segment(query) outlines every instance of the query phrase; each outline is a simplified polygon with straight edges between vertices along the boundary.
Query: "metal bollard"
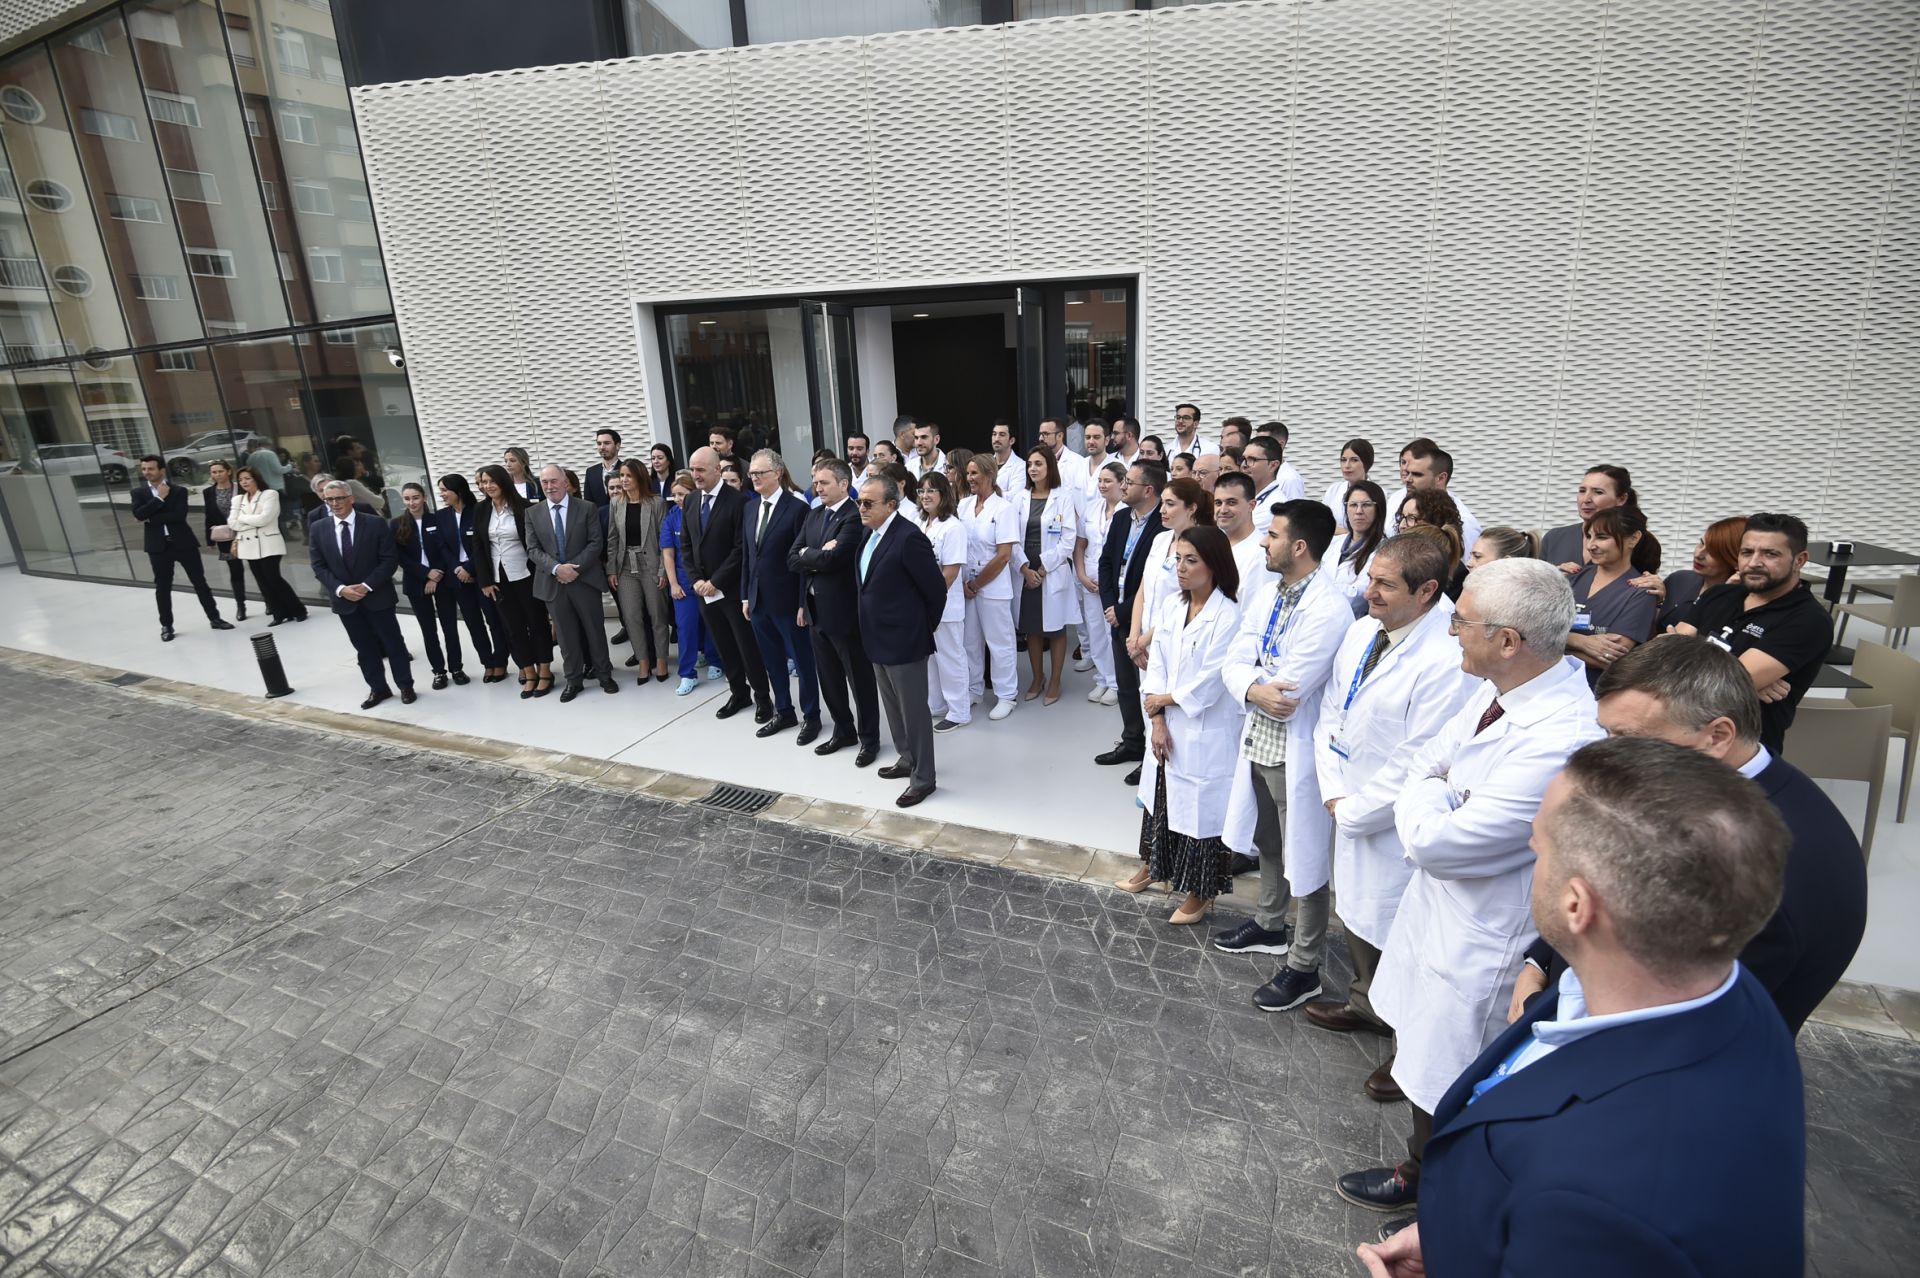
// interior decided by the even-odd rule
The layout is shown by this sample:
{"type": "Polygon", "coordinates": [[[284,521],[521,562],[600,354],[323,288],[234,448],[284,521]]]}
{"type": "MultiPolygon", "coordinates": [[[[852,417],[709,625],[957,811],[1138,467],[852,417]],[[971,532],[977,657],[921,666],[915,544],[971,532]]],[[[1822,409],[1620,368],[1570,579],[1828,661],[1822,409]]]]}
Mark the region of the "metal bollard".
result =
{"type": "Polygon", "coordinates": [[[294,691],[288,683],[284,667],[278,653],[274,636],[268,633],[260,633],[249,637],[266,686],[266,696],[271,699],[288,695],[294,691]]]}

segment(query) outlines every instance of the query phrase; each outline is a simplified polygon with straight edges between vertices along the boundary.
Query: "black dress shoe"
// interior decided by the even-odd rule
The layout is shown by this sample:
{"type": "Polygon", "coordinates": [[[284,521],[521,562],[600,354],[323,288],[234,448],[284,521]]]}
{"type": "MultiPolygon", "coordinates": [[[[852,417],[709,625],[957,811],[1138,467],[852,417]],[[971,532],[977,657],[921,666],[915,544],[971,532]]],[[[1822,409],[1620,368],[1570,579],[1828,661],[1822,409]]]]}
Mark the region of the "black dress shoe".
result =
{"type": "Polygon", "coordinates": [[[716,712],[715,717],[722,720],[730,718],[752,705],[750,698],[735,695],[729,698],[716,712]]]}
{"type": "Polygon", "coordinates": [[[878,769],[877,775],[884,779],[902,779],[911,776],[911,768],[897,762],[878,769]]]}
{"type": "Polygon", "coordinates": [[[1390,1239],[1396,1234],[1417,1223],[1417,1214],[1389,1221],[1381,1227],[1378,1233],[1379,1240],[1384,1243],[1390,1239]]]}
{"type": "Polygon", "coordinates": [[[580,695],[583,685],[568,683],[561,692],[559,700],[563,703],[569,703],[580,695]]]}
{"type": "Polygon", "coordinates": [[[400,698],[404,704],[414,704],[418,699],[417,694],[414,688],[410,687],[401,690],[400,698]]]}
{"type": "Polygon", "coordinates": [[[802,747],[810,744],[819,738],[822,730],[821,724],[816,720],[809,720],[804,723],[796,739],[796,745],[802,747]]]}
{"type": "Polygon", "coordinates": [[[756,703],[754,719],[757,724],[765,724],[773,720],[776,716],[776,712],[772,704],[756,703]]]}
{"type": "Polygon", "coordinates": [[[877,756],[877,747],[861,747],[855,758],[855,765],[860,768],[864,768],[872,764],[877,756]]]}
{"type": "Polygon", "coordinates": [[[232,623],[220,618],[215,618],[210,621],[211,628],[215,630],[231,630],[236,627],[232,623]]]}
{"type": "Polygon", "coordinates": [[[617,645],[628,641],[628,632],[623,626],[612,638],[609,642],[613,645],[617,645]]]}
{"type": "Polygon", "coordinates": [[[176,631],[170,626],[163,626],[161,633],[161,638],[163,642],[172,642],[176,637],[176,631]]]}
{"type": "Polygon", "coordinates": [[[1144,758],[1144,748],[1137,748],[1118,745],[1112,749],[1095,756],[1094,763],[1101,765],[1116,765],[1141,762],[1144,758]]]}
{"type": "Polygon", "coordinates": [[[624,665],[629,668],[635,667],[639,665],[639,659],[637,655],[631,655],[625,660],[624,665]]]}
{"type": "Polygon", "coordinates": [[[780,732],[798,725],[798,719],[794,714],[789,713],[780,715],[758,728],[755,735],[760,738],[767,738],[775,735],[780,732]]]}
{"type": "Polygon", "coordinates": [[[839,750],[857,744],[857,737],[843,737],[835,735],[815,747],[815,754],[821,756],[827,756],[835,753],[839,750]]]}
{"type": "Polygon", "coordinates": [[[370,709],[391,698],[393,694],[390,690],[383,689],[370,692],[369,696],[361,703],[360,708],[364,710],[370,709]]]}
{"type": "Polygon", "coordinates": [[[456,670],[450,674],[451,681],[456,685],[463,686],[468,685],[471,681],[470,677],[462,671],[456,670]]]}
{"type": "Polygon", "coordinates": [[[920,803],[934,791],[934,787],[930,786],[924,789],[909,788],[896,798],[896,806],[903,808],[909,808],[920,803]]]}
{"type": "Polygon", "coordinates": [[[449,678],[444,674],[435,674],[431,682],[431,686],[433,690],[443,690],[449,686],[449,678]]]}
{"type": "Polygon", "coordinates": [[[244,606],[237,608],[236,617],[236,621],[243,622],[248,619],[249,614],[244,606]]]}
{"type": "Polygon", "coordinates": [[[611,675],[610,675],[598,681],[603,691],[609,694],[617,693],[620,689],[618,684],[611,675]]]}
{"type": "Polygon", "coordinates": [[[1229,875],[1234,876],[1257,871],[1259,867],[1258,859],[1243,853],[1231,852],[1229,860],[1229,875]]]}
{"type": "Polygon", "coordinates": [[[1140,781],[1142,773],[1141,767],[1136,766],[1124,777],[1124,784],[1131,786],[1137,786],[1140,781]]]}
{"type": "Polygon", "coordinates": [[[1384,1167],[1348,1173],[1337,1178],[1336,1189],[1342,1198],[1355,1205],[1382,1212],[1397,1212],[1405,1210],[1417,1201],[1417,1184],[1410,1184],[1403,1179],[1398,1168],[1384,1167]]]}
{"type": "Polygon", "coordinates": [[[292,620],[291,618],[281,617],[276,617],[268,623],[269,627],[274,627],[292,620]]]}

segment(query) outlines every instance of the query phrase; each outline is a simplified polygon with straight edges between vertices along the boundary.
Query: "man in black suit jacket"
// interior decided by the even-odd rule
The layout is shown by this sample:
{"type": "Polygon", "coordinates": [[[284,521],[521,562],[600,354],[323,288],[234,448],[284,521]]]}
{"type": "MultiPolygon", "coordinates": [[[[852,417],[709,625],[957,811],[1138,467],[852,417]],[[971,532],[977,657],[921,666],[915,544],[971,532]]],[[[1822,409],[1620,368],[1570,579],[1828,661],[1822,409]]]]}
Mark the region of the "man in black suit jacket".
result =
{"type": "Polygon", "coordinates": [[[715,717],[727,719],[753,704],[756,724],[771,722],[775,714],[768,678],[747,618],[740,607],[742,572],[741,521],[744,496],[721,481],[720,456],[710,447],[697,448],[688,461],[697,489],[684,506],[684,540],[687,550],[687,571],[700,606],[701,616],[718,649],[732,692],[715,717]]]}
{"type": "Polygon", "coordinates": [[[174,640],[172,584],[176,564],[183,568],[214,630],[235,628],[221,617],[204,572],[198,543],[189,523],[187,489],[168,483],[164,460],[151,454],[139,460],[143,482],[132,490],[132,513],[144,526],[143,541],[153,575],[163,642],[174,640]]]}
{"type": "Polygon", "coordinates": [[[564,659],[564,685],[560,699],[564,704],[578,697],[589,674],[610,694],[619,692],[610,659],[601,598],[608,590],[604,564],[604,530],[602,513],[592,505],[571,499],[564,469],[551,463],[541,469],[540,480],[546,499],[526,510],[525,544],[533,576],[533,593],[554,619],[564,659]]]}
{"type": "Polygon", "coordinates": [[[810,510],[788,554],[788,568],[801,576],[800,606],[811,641],[820,691],[834,725],[830,738],[814,748],[817,755],[828,755],[857,742],[856,766],[865,767],[877,757],[879,711],[874,671],[860,638],[856,559],[863,536],[857,506],[850,494],[850,466],[832,458],[816,464],[811,477],[822,504],[810,510]]]}
{"type": "Polygon", "coordinates": [[[398,551],[389,524],[378,516],[356,510],[347,484],[334,480],[322,489],[330,517],[310,525],[309,564],[352,642],[370,693],[360,708],[369,710],[393,695],[381,666],[383,657],[390,667],[404,704],[416,701],[408,654],[396,615],[397,596],[392,578],[399,566],[398,551]]]}
{"type": "Polygon", "coordinates": [[[934,632],[945,609],[947,586],[928,539],[896,512],[902,495],[894,480],[885,476],[865,481],[857,504],[865,530],[858,560],[860,634],[876,671],[878,691],[900,759],[877,772],[883,779],[909,778],[909,787],[895,800],[898,807],[912,807],[923,801],[935,788],[934,737],[928,693],[926,660],[935,650],[934,632]]]}
{"type": "MultiPolygon", "coordinates": [[[[1801,771],[1759,745],[1763,713],[1750,677],[1737,659],[1704,638],[1674,635],[1658,637],[1620,657],[1602,676],[1596,689],[1599,722],[1613,735],[1658,737],[1709,754],[1756,782],[1792,834],[1781,901],[1768,922],[1741,952],[1740,960],[1771,996],[1794,1035],[1844,974],[1863,936],[1867,911],[1867,879],[1864,854],[1850,826],[1826,794],[1801,771]]],[[[1566,964],[1542,941],[1528,951],[1511,1010],[1518,1010],[1531,995],[1555,982],[1566,964]]]]}
{"type": "Polygon", "coordinates": [[[1126,650],[1131,614],[1151,544],[1162,528],[1159,512],[1160,493],[1167,481],[1166,472],[1151,462],[1136,462],[1130,467],[1121,488],[1122,505],[1115,515],[1100,557],[1098,578],[1101,601],[1111,628],[1115,682],[1123,725],[1122,737],[1114,748],[1095,757],[1098,764],[1140,763],[1144,759],[1146,735],[1139,691],[1140,668],[1126,650]]]}
{"type": "Polygon", "coordinates": [[[742,592],[745,608],[775,698],[777,717],[755,733],[767,738],[800,723],[797,745],[811,744],[820,734],[819,689],[812,646],[800,623],[800,578],[789,568],[789,551],[798,541],[809,510],[805,497],[786,488],[787,472],[783,458],[771,449],[760,449],[749,457],[747,479],[754,491],[747,497],[742,516],[743,560],[742,592]],[[798,685],[799,716],[795,716],[795,699],[787,671],[791,662],[798,685]]]}
{"type": "Polygon", "coordinates": [[[593,505],[604,509],[610,505],[609,479],[621,464],[620,455],[621,437],[618,431],[603,428],[595,434],[596,450],[600,459],[598,464],[587,469],[583,481],[585,499],[593,505]]]}

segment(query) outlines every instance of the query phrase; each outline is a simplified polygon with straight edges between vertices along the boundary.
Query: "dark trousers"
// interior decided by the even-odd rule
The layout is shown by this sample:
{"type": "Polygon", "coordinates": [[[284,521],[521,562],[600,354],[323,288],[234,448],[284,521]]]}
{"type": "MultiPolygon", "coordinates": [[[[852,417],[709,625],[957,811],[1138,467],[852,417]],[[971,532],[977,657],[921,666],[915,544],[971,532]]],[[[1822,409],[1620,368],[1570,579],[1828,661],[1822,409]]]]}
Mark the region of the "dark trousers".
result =
{"type": "Polygon", "coordinates": [[[383,658],[392,671],[393,681],[402,691],[413,687],[408,654],[395,611],[391,608],[376,609],[363,606],[350,612],[337,614],[355,649],[362,674],[372,692],[391,691],[382,667],[383,658]]]}
{"type": "Polygon", "coordinates": [[[1139,683],[1140,671],[1126,650],[1128,630],[1116,627],[1111,630],[1115,685],[1123,726],[1120,746],[1137,751],[1144,751],[1146,738],[1139,683]]]}
{"type": "Polygon", "coordinates": [[[809,627],[820,692],[832,720],[834,738],[856,737],[863,748],[878,750],[879,711],[876,681],[873,666],[864,653],[857,631],[841,636],[829,635],[814,625],[809,627]],[[853,695],[850,709],[848,694],[849,686],[853,695]]]}
{"type": "Polygon", "coordinates": [[[461,582],[456,578],[443,578],[438,591],[442,607],[456,606],[465,623],[470,638],[483,667],[492,668],[504,667],[509,659],[506,627],[495,604],[483,595],[477,582],[461,582]]]}
{"type": "Polygon", "coordinates": [[[282,556],[275,555],[247,561],[264,605],[271,617],[277,620],[290,620],[307,616],[307,608],[284,578],[281,569],[282,556]]]}
{"type": "Polygon", "coordinates": [[[812,643],[792,612],[782,614],[775,610],[755,613],[750,622],[752,632],[759,648],[778,712],[783,715],[793,713],[794,707],[786,666],[790,658],[797,673],[801,717],[812,724],[820,719],[819,689],[812,643]]]}
{"type": "Polygon", "coordinates": [[[517,581],[502,581],[498,585],[495,601],[506,632],[507,645],[515,664],[523,668],[549,663],[552,658],[552,634],[546,607],[532,594],[532,579],[530,575],[517,581]]]}
{"type": "Polygon", "coordinates": [[[742,614],[739,601],[730,596],[717,604],[700,603],[700,615],[717,648],[734,697],[741,698],[751,694],[757,706],[772,707],[772,696],[766,671],[748,621],[742,614]]]}
{"type": "Polygon", "coordinates": [[[162,550],[149,552],[148,557],[154,577],[159,618],[164,628],[171,628],[174,622],[172,589],[176,564],[184,570],[209,621],[219,619],[217,603],[207,581],[198,545],[184,534],[168,539],[162,550]]]}
{"type": "Polygon", "coordinates": [[[246,593],[246,566],[240,559],[229,556],[221,556],[228,572],[230,587],[234,597],[240,617],[244,618],[247,600],[246,593]]]}
{"type": "Polygon", "coordinates": [[[563,657],[563,672],[567,686],[580,686],[589,675],[600,680],[611,680],[613,675],[604,620],[601,590],[577,580],[573,584],[558,583],[558,595],[547,604],[554,619],[563,657]]]}
{"type": "Polygon", "coordinates": [[[462,652],[459,640],[457,610],[454,592],[443,578],[433,593],[408,591],[407,596],[419,626],[432,670],[435,675],[462,671],[462,652]]]}
{"type": "Polygon", "coordinates": [[[1398,1169],[1403,1179],[1410,1185],[1418,1185],[1425,1147],[1431,1137],[1433,1128],[1432,1114],[1412,1105],[1412,1130],[1407,1143],[1408,1158],[1399,1165],[1398,1169]]]}
{"type": "Polygon", "coordinates": [[[1349,931],[1347,937],[1354,975],[1349,987],[1348,1004],[1353,1011],[1379,1024],[1385,1024],[1370,1002],[1369,991],[1382,956],[1382,951],[1349,931]]]}
{"type": "Polygon", "coordinates": [[[901,764],[910,767],[910,789],[930,790],[935,784],[934,734],[928,698],[927,666],[924,660],[903,665],[874,667],[879,699],[887,717],[890,733],[901,764]]]}

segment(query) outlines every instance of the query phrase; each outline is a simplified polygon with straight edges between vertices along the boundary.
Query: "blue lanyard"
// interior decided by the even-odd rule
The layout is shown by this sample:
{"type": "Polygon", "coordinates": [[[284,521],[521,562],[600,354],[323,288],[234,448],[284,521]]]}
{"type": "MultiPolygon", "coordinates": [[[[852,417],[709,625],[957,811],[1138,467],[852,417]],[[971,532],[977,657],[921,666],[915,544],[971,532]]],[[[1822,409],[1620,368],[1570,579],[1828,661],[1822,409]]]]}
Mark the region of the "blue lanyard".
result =
{"type": "Polygon", "coordinates": [[[1312,584],[1310,580],[1296,601],[1285,622],[1279,625],[1278,632],[1274,629],[1285,601],[1286,594],[1284,586],[1278,592],[1273,610],[1270,615],[1262,645],[1263,659],[1271,659],[1279,653],[1278,645],[1303,605],[1312,584]]]}
{"type": "MultiPolygon", "coordinates": [[[[1357,668],[1344,702],[1342,710],[1343,715],[1349,710],[1368,675],[1364,651],[1361,661],[1357,668]]],[[[1388,653],[1382,653],[1383,662],[1388,653]]]]}
{"type": "Polygon", "coordinates": [[[1143,531],[1146,520],[1140,519],[1135,522],[1126,542],[1122,564],[1123,569],[1128,565],[1143,531]]]}

